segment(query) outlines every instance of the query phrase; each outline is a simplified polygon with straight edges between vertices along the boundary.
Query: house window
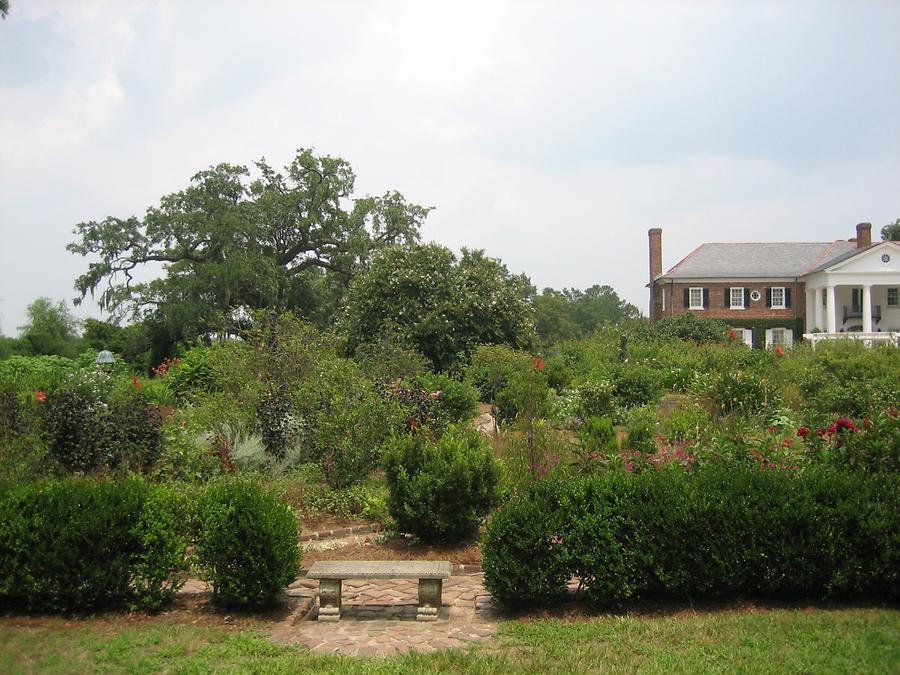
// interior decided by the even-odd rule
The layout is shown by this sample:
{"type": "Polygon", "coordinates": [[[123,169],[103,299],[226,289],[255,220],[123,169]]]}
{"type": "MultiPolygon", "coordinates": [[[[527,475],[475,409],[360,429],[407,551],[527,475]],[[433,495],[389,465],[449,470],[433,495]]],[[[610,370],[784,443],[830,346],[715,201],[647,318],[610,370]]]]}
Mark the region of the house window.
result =
{"type": "Polygon", "coordinates": [[[766,330],[766,343],[767,347],[772,347],[777,345],[786,346],[792,345],[792,330],[787,328],[773,328],[766,330]]]}
{"type": "Polygon", "coordinates": [[[696,310],[702,310],[704,307],[704,289],[701,287],[691,287],[689,290],[689,309],[696,310]]]}
{"type": "Polygon", "coordinates": [[[893,287],[891,288],[887,288],[887,305],[891,307],[898,307],[898,287],[893,287]]]}
{"type": "Polygon", "coordinates": [[[746,345],[752,347],[753,343],[753,334],[752,329],[740,328],[732,328],[735,334],[737,339],[742,342],[746,345]]]}
{"type": "Polygon", "coordinates": [[[745,295],[744,288],[730,287],[730,309],[744,309],[745,307],[744,301],[745,295]]]}
{"type": "Polygon", "coordinates": [[[785,299],[785,287],[771,287],[771,308],[780,309],[786,308],[785,299]]]}

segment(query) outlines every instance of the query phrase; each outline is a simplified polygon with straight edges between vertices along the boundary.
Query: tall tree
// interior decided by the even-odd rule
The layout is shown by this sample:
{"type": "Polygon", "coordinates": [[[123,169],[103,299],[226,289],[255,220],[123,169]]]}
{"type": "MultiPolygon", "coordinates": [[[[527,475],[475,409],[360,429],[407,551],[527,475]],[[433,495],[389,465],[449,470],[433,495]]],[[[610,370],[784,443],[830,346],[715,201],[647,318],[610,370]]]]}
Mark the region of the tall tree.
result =
{"type": "Polygon", "coordinates": [[[559,292],[548,287],[534,299],[538,334],[544,341],[550,343],[588,334],[608,322],[617,322],[623,319],[636,318],[641,314],[637,307],[621,299],[612,287],[605,285],[595,285],[583,291],[568,287],[559,292]]]}
{"type": "Polygon", "coordinates": [[[420,227],[430,209],[408,202],[399,192],[388,192],[380,197],[353,197],[355,176],[348,162],[340,158],[315,155],[311,149],[301,149],[281,173],[262,159],[254,164],[258,175],[252,178],[249,168],[224,163],[195,174],[187,189],[162,197],[158,206],[148,208],[144,219],[111,217],[79,224],[74,231],[79,239],[68,246],[69,251],[97,258],[75,282],[82,299],[100,289],[99,302],[115,319],[153,317],[184,337],[204,332],[217,323],[217,317],[235,308],[294,309],[308,315],[323,311],[322,305],[334,305],[346,287],[356,267],[381,247],[418,240],[420,227]],[[165,275],[147,282],[135,280],[135,271],[154,262],[164,264],[165,275]]]}
{"type": "Polygon", "coordinates": [[[889,241],[900,241],[900,217],[895,222],[884,226],[881,230],[881,234],[882,240],[889,241]]]}
{"type": "Polygon", "coordinates": [[[514,347],[527,347],[533,338],[533,319],[529,299],[535,290],[525,275],[512,275],[500,261],[487,256],[481,251],[464,249],[458,259],[448,248],[435,244],[388,248],[376,256],[369,268],[355,277],[348,291],[341,327],[352,349],[386,335],[398,338],[430,359],[437,370],[445,369],[460,356],[468,356],[478,344],[507,344],[514,347]]]}
{"type": "Polygon", "coordinates": [[[77,355],[80,344],[78,333],[80,322],[72,314],[64,301],[55,302],[49,298],[41,297],[32,302],[26,309],[28,320],[27,324],[19,328],[21,339],[29,345],[29,351],[35,355],[60,355],[70,357],[77,355]]]}

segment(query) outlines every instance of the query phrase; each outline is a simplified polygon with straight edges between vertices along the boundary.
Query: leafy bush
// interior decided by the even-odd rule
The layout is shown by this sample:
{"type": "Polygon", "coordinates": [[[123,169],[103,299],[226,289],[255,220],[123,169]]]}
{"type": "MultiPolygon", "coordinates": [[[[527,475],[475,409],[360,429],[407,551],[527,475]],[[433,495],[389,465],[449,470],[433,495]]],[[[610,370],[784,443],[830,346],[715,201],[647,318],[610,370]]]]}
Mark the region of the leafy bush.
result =
{"type": "Polygon", "coordinates": [[[725,322],[698,316],[692,313],[687,313],[674,317],[666,317],[656,322],[653,326],[653,332],[657,337],[665,339],[676,338],[700,343],[707,342],[725,342],[728,337],[728,328],[725,322]]]}
{"type": "Polygon", "coordinates": [[[478,390],[469,383],[456,380],[446,374],[424,374],[420,379],[424,387],[432,392],[441,392],[436,398],[437,408],[436,413],[440,420],[442,428],[450,424],[469,422],[476,413],[478,401],[478,390]]]}
{"type": "Polygon", "coordinates": [[[508,385],[509,379],[514,373],[524,371],[533,367],[533,359],[528,353],[502,345],[481,345],[473,352],[470,365],[466,370],[466,380],[479,390],[482,401],[489,402],[494,401],[502,389],[508,385]]]}
{"type": "Polygon", "coordinates": [[[613,386],[614,399],[620,407],[629,408],[655,402],[662,393],[662,377],[657,370],[649,366],[635,363],[637,364],[627,364],[617,371],[613,386]]]}
{"type": "Polygon", "coordinates": [[[693,401],[678,406],[673,410],[668,418],[664,421],[663,426],[666,438],[669,442],[684,441],[697,441],[703,436],[711,422],[709,414],[703,407],[693,401]]]}
{"type": "Polygon", "coordinates": [[[485,586],[498,601],[513,607],[548,604],[562,597],[571,574],[570,561],[560,535],[563,530],[562,513],[558,499],[562,491],[560,486],[548,481],[535,483],[503,505],[491,518],[482,549],[485,586]]]}
{"type": "Polygon", "coordinates": [[[659,423],[659,411],[655,405],[649,405],[631,408],[626,415],[626,421],[629,445],[632,449],[642,453],[654,453],[657,449],[657,439],[659,423]]]}
{"type": "MultiPolygon", "coordinates": [[[[568,572],[581,578],[590,598],[605,605],[635,598],[679,598],[700,599],[737,595],[780,598],[877,597],[897,600],[900,577],[900,547],[896,544],[900,523],[900,480],[896,473],[854,474],[812,467],[801,473],[767,469],[749,464],[716,462],[689,472],[674,464],[662,469],[634,474],[613,471],[554,487],[560,493],[547,495],[531,511],[561,525],[549,538],[568,552],[568,572]]],[[[485,546],[486,583],[495,557],[511,556],[516,542],[507,534],[502,547],[485,546]]],[[[501,591],[497,598],[513,604],[527,602],[532,593],[527,587],[520,594],[513,585],[503,589],[502,580],[491,578],[501,591]]],[[[487,542],[499,540],[508,524],[495,519],[488,525],[487,542]]],[[[561,576],[555,558],[534,573],[561,576]]],[[[547,550],[528,539],[528,544],[540,552],[547,550]]]]}
{"type": "Polygon", "coordinates": [[[300,552],[298,545],[298,526],[295,516],[285,503],[263,489],[257,481],[231,478],[212,482],[199,499],[197,517],[197,554],[203,577],[211,583],[217,600],[229,605],[260,606],[270,603],[299,574],[300,552]]]}
{"type": "Polygon", "coordinates": [[[68,383],[58,392],[42,402],[42,426],[51,456],[69,471],[92,471],[99,468],[120,465],[137,470],[147,470],[157,460],[162,444],[161,420],[158,409],[149,405],[141,394],[135,391],[123,392],[113,396],[92,381],[83,380],[73,383],[68,383]],[[106,393],[108,401],[100,397],[106,393]]]}
{"type": "Polygon", "coordinates": [[[67,376],[78,368],[77,361],[56,355],[31,356],[14,355],[0,361],[0,382],[11,384],[16,391],[23,392],[43,391],[48,392],[55,391],[65,380],[67,376]]]}
{"type": "Polygon", "coordinates": [[[611,419],[607,417],[595,417],[590,418],[579,428],[578,433],[579,439],[583,449],[603,455],[613,451],[617,448],[615,430],[611,419]]]}
{"type": "Polygon", "coordinates": [[[14,489],[0,495],[0,599],[19,608],[64,612],[131,606],[158,610],[182,584],[187,542],[184,502],[167,490],[150,486],[139,479],[115,482],[101,482],[82,479],[45,482],[14,489]]]}
{"type": "Polygon", "coordinates": [[[470,429],[452,428],[435,444],[419,433],[396,436],[386,445],[384,456],[385,469],[389,490],[389,510],[401,531],[410,532],[426,542],[457,542],[474,533],[482,519],[496,502],[499,470],[489,444],[483,436],[470,429]]]}

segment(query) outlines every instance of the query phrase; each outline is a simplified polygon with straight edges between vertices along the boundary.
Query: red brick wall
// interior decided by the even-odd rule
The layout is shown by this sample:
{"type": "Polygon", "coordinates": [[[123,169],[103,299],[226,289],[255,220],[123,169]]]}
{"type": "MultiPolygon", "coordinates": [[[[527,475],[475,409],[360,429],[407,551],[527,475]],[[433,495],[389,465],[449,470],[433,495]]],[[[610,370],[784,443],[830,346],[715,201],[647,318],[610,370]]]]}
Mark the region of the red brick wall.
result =
{"type": "Polygon", "coordinates": [[[660,301],[658,317],[679,315],[689,311],[701,316],[723,320],[733,326],[739,327],[741,319],[805,318],[805,284],[801,282],[753,282],[744,281],[725,283],[696,282],[686,283],[665,283],[666,301],[666,311],[661,311],[661,287],[657,284],[653,289],[653,299],[660,301]],[[732,287],[742,287],[760,292],[759,301],[751,301],[746,309],[730,309],[727,305],[725,292],[732,287]],[[684,289],[691,287],[702,287],[709,290],[709,308],[702,310],[689,310],[684,305],[684,289]],[[774,309],[766,307],[766,289],[781,286],[791,289],[791,307],[784,309],[774,309]]]}

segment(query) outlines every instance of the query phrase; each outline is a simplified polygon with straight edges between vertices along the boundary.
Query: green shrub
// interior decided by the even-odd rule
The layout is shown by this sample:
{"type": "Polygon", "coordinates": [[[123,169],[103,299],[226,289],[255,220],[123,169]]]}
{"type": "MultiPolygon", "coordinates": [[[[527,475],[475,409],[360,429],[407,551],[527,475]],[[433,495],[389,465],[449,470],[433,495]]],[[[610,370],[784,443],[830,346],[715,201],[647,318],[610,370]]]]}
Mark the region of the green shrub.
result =
{"type": "Polygon", "coordinates": [[[475,533],[481,521],[497,500],[499,468],[486,439],[472,429],[452,428],[435,444],[420,433],[395,436],[385,447],[384,462],[389,491],[389,511],[401,531],[412,533],[425,542],[457,542],[475,533]]]}
{"type": "Polygon", "coordinates": [[[612,416],[615,411],[614,386],[610,379],[593,376],[579,383],[577,388],[580,402],[579,416],[584,419],[596,416],[612,416]]]}
{"type": "Polygon", "coordinates": [[[298,524],[292,511],[285,503],[263,489],[256,480],[231,478],[212,482],[199,499],[197,511],[197,554],[203,577],[212,584],[216,600],[228,605],[261,606],[271,603],[284,588],[299,575],[300,551],[298,544],[298,524]]]}
{"type": "Polygon", "coordinates": [[[616,373],[613,385],[613,396],[619,406],[627,408],[648,404],[657,401],[662,392],[662,378],[659,372],[652,367],[640,364],[627,364],[616,373]]]}
{"type": "Polygon", "coordinates": [[[626,413],[626,421],[628,436],[628,443],[633,450],[644,453],[654,453],[657,449],[657,439],[659,424],[659,411],[655,405],[633,407],[626,413]]]}
{"type": "Polygon", "coordinates": [[[696,403],[692,402],[677,406],[663,424],[666,440],[670,442],[699,440],[705,433],[711,422],[709,414],[703,407],[696,403]]]}
{"type": "Polygon", "coordinates": [[[563,529],[562,514],[558,501],[562,489],[557,484],[548,481],[535,483],[503,505],[491,518],[482,549],[485,586],[498,601],[513,607],[547,604],[562,598],[571,575],[570,562],[560,536],[563,529]]]}
{"type": "Polygon", "coordinates": [[[137,478],[115,482],[70,479],[32,484],[0,494],[0,599],[13,606],[30,610],[65,612],[132,606],[158,610],[179,587],[185,566],[186,519],[179,501],[167,490],[152,487],[137,478]]]}
{"type": "Polygon", "coordinates": [[[55,391],[78,366],[77,361],[56,355],[30,356],[14,355],[0,361],[0,381],[12,384],[16,391],[32,393],[39,390],[47,392],[55,391]]]}
{"type": "Polygon", "coordinates": [[[594,417],[588,418],[578,431],[579,440],[584,451],[595,452],[605,455],[617,449],[615,429],[611,419],[607,417],[594,417]]]}
{"type": "MultiPolygon", "coordinates": [[[[716,462],[688,471],[674,463],[664,468],[633,474],[613,471],[559,485],[559,493],[544,497],[532,510],[563,526],[550,537],[568,552],[568,572],[581,578],[590,599],[607,606],[630,599],[703,599],[740,596],[777,598],[851,598],[868,597],[897,600],[900,577],[900,479],[895,472],[870,475],[812,467],[798,473],[739,463],[716,462]]],[[[512,604],[526,602],[533,593],[527,588],[519,594],[512,585],[497,597],[512,604]]],[[[560,574],[553,559],[534,574],[560,574]]],[[[498,553],[485,546],[486,579],[491,557],[498,553]]],[[[494,541],[495,518],[488,526],[487,541],[494,541]]]]}
{"type": "Polygon", "coordinates": [[[431,392],[441,392],[436,398],[437,407],[436,415],[439,419],[439,424],[442,429],[451,424],[468,422],[476,413],[478,401],[478,390],[467,382],[461,382],[444,374],[429,373],[420,378],[423,386],[431,392]]]}

